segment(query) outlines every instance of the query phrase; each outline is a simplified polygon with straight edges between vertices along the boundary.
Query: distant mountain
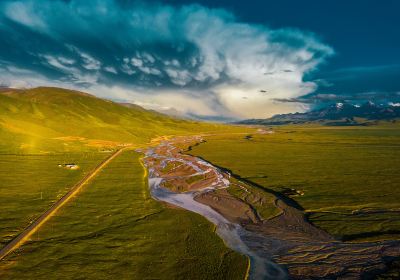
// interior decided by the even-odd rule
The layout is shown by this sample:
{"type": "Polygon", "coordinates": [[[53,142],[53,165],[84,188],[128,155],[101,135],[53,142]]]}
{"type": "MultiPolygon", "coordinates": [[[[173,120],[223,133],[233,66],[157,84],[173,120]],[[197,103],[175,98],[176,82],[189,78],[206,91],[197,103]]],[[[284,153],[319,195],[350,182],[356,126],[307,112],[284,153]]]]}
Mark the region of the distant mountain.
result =
{"type": "Polygon", "coordinates": [[[387,105],[379,105],[369,101],[361,105],[356,105],[344,102],[333,104],[325,108],[303,113],[279,114],[267,119],[250,119],[237,122],[239,124],[249,124],[272,125],[294,124],[313,123],[317,122],[328,125],[369,125],[381,120],[393,120],[400,119],[400,103],[391,103],[387,105]]]}

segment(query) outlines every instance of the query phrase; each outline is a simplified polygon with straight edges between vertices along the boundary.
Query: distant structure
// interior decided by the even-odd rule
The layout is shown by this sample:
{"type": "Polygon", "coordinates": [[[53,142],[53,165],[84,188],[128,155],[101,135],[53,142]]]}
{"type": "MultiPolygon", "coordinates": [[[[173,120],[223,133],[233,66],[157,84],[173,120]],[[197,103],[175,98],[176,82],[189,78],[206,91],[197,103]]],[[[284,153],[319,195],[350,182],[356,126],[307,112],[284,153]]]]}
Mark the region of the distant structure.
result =
{"type": "Polygon", "coordinates": [[[257,132],[260,134],[271,134],[276,133],[271,129],[267,130],[260,128],[261,129],[257,129],[257,132]]]}
{"type": "Polygon", "coordinates": [[[79,169],[79,166],[74,163],[68,163],[66,164],[58,164],[58,167],[66,168],[67,169],[74,170],[79,169]]]}

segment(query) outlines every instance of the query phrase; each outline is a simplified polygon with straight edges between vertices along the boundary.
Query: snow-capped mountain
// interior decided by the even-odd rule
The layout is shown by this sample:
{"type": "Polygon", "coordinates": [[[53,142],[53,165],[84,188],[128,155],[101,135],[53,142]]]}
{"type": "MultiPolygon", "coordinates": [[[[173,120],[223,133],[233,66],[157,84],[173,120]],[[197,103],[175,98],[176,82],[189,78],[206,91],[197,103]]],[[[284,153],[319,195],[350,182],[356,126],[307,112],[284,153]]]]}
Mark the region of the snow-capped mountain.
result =
{"type": "Polygon", "coordinates": [[[363,104],[354,104],[343,102],[332,104],[327,107],[304,113],[297,113],[276,115],[268,119],[251,119],[237,122],[241,124],[266,124],[266,125],[298,123],[319,122],[328,124],[347,125],[360,125],[380,120],[391,120],[400,119],[400,104],[391,102],[385,105],[383,104],[376,104],[373,102],[369,101],[363,104]]]}

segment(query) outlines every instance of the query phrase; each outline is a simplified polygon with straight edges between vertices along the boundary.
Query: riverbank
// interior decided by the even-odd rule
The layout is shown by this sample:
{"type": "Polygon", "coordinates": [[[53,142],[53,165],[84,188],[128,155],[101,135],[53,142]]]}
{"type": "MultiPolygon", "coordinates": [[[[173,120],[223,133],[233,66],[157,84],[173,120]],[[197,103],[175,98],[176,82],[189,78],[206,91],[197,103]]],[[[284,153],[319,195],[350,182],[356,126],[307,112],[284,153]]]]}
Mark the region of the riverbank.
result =
{"type": "Polygon", "coordinates": [[[249,193],[246,199],[241,199],[239,194],[232,191],[231,176],[226,172],[199,158],[182,153],[185,148],[202,140],[198,137],[178,138],[168,141],[164,141],[159,146],[151,148],[146,151],[144,160],[149,172],[149,180],[151,193],[154,198],[200,214],[216,225],[218,234],[224,241],[227,246],[251,258],[250,279],[284,279],[288,276],[293,279],[327,278],[358,279],[366,275],[371,275],[384,271],[387,263],[400,255],[399,243],[394,241],[370,243],[347,243],[338,241],[325,232],[315,227],[307,221],[302,210],[284,200],[272,192],[268,193],[268,197],[263,197],[264,193],[247,183],[234,181],[236,185],[241,191],[249,193]],[[265,219],[258,210],[270,207],[278,208],[281,214],[265,219]],[[269,198],[274,195],[273,205],[269,198]],[[197,180],[191,180],[195,175],[197,180]]]}

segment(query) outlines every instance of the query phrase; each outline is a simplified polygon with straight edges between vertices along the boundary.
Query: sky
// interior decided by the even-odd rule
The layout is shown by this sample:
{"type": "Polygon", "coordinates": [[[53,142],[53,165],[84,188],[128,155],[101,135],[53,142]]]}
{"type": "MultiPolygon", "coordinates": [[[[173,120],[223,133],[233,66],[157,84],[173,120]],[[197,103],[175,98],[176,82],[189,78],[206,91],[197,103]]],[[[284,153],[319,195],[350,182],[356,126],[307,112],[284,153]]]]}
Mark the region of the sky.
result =
{"type": "Polygon", "coordinates": [[[369,100],[382,103],[398,103],[400,99],[400,2],[395,0],[355,0],[257,1],[230,0],[208,1],[171,0],[167,1],[91,0],[82,1],[76,0],[1,0],[0,5],[0,86],[23,88],[42,86],[55,86],[80,90],[119,102],[131,102],[147,108],[182,116],[212,120],[226,121],[250,118],[266,118],[275,114],[308,111],[335,102],[363,103],[369,100]]]}

